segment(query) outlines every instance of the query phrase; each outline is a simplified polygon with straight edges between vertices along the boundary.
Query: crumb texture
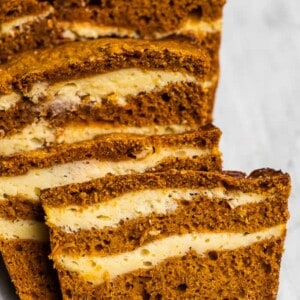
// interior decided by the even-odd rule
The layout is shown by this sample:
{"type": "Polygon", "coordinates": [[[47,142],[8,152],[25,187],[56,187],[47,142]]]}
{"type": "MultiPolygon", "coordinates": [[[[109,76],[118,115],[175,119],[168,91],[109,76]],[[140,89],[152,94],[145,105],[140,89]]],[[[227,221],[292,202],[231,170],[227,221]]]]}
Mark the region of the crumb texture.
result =
{"type": "Polygon", "coordinates": [[[50,252],[49,245],[48,243],[43,243],[27,240],[11,240],[9,241],[3,241],[1,245],[1,251],[5,265],[16,288],[17,292],[21,299],[35,299],[56,300],[60,298],[59,286],[57,276],[53,268],[51,261],[47,258],[50,252]]]}
{"type": "Polygon", "coordinates": [[[197,295],[201,299],[257,299],[261,296],[265,299],[276,299],[280,263],[286,231],[285,226],[288,218],[287,201],[290,191],[290,179],[288,174],[270,169],[254,170],[250,175],[232,171],[220,172],[170,171],[165,173],[133,174],[122,176],[110,176],[81,184],[77,184],[42,191],[40,197],[47,216],[52,250],[52,258],[59,275],[63,294],[66,299],[79,299],[83,295],[88,299],[109,299],[191,299],[197,295]],[[122,220],[106,225],[110,217],[102,210],[97,210],[96,205],[106,207],[112,203],[118,211],[125,196],[134,199],[129,209],[123,208],[128,214],[122,220]],[[150,211],[135,209],[132,219],[129,215],[133,206],[138,204],[136,198],[148,205],[148,198],[166,191],[160,203],[153,202],[149,204],[150,211]],[[73,219],[63,226],[59,225],[59,214],[67,216],[67,212],[74,213],[80,220],[73,219]],[[86,218],[81,214],[91,208],[88,214],[88,227],[82,229],[75,227],[86,218]],[[146,192],[147,197],[136,195],[135,191],[146,192]],[[203,242],[193,244],[195,240],[203,238],[203,242]],[[56,214],[51,212],[52,208],[59,209],[56,214]],[[196,188],[202,188],[206,193],[199,192],[196,188]]]}
{"type": "Polygon", "coordinates": [[[94,32],[90,33],[85,27],[89,26],[96,27],[101,36],[121,37],[131,37],[127,32],[133,32],[132,36],[136,38],[150,38],[170,36],[172,39],[183,38],[194,44],[196,39],[205,46],[206,44],[214,44],[214,51],[218,52],[220,42],[218,38],[220,29],[215,33],[204,33],[200,30],[194,30],[187,28],[186,32],[180,32],[187,22],[192,25],[202,22],[205,27],[216,21],[220,21],[222,17],[222,9],[226,0],[195,0],[173,1],[163,0],[126,2],[125,0],[103,1],[42,1],[32,0],[20,1],[12,0],[8,1],[2,0],[0,4],[0,25],[10,25],[9,30],[0,29],[0,64],[12,59],[18,53],[28,50],[55,46],[73,40],[83,39],[87,33],[89,38],[99,37],[94,32]],[[74,25],[83,26],[84,36],[72,31],[74,25]],[[113,29],[107,31],[107,27],[113,29]],[[50,12],[45,15],[45,11],[50,12]],[[179,36],[175,35],[179,32],[179,36]]]}
{"type": "Polygon", "coordinates": [[[203,170],[221,170],[221,154],[218,149],[221,133],[219,129],[213,126],[209,125],[196,130],[180,134],[152,135],[153,136],[134,134],[117,134],[100,135],[91,140],[70,144],[62,144],[54,146],[9,156],[0,156],[0,172],[1,176],[10,176],[23,175],[35,168],[42,169],[52,167],[56,165],[94,159],[101,161],[109,161],[113,162],[124,161],[135,161],[137,162],[166,148],[172,150],[176,149],[174,157],[169,157],[159,163],[157,167],[156,171],[161,171],[164,169],[177,168],[184,169],[179,165],[183,163],[184,167],[188,169],[203,170]],[[198,156],[184,162],[188,157],[185,152],[179,152],[184,148],[188,148],[198,150],[199,154],[203,150],[206,155],[198,156]]]}
{"type": "Polygon", "coordinates": [[[247,247],[229,251],[212,251],[199,255],[192,250],[180,258],[171,258],[156,266],[147,270],[140,270],[117,277],[114,281],[95,286],[83,281],[74,273],[59,269],[59,275],[63,294],[66,299],[80,299],[83,295],[88,299],[197,299],[233,299],[276,299],[281,254],[283,250],[283,238],[261,242],[247,247]]]}

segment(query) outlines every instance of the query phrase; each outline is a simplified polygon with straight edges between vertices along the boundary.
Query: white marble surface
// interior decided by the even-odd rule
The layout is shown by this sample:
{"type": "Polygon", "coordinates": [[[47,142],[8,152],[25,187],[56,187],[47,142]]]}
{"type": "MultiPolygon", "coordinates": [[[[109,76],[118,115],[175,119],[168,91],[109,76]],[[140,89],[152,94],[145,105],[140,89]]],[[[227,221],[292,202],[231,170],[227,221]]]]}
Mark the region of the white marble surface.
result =
{"type": "MultiPolygon", "coordinates": [[[[283,258],[281,275],[280,279],[279,300],[300,300],[300,201],[299,197],[300,189],[300,121],[300,0],[228,0],[225,10],[224,19],[224,31],[221,54],[222,66],[221,82],[218,91],[215,109],[215,124],[221,128],[223,132],[221,147],[224,154],[224,168],[229,169],[242,170],[248,172],[256,168],[271,167],[289,172],[292,178],[293,186],[289,207],[291,216],[286,244],[286,251],[283,258]]],[[[0,271],[0,300],[16,299],[6,277],[0,271]]]]}
{"type": "Polygon", "coordinates": [[[223,40],[221,55],[221,63],[222,71],[215,109],[215,124],[223,130],[222,147],[225,168],[230,169],[242,170],[248,172],[255,168],[270,167],[288,172],[291,176],[293,185],[289,208],[291,216],[288,227],[288,234],[286,242],[286,250],[283,257],[278,300],[300,300],[300,147],[300,0],[228,0],[225,10],[223,40]]]}

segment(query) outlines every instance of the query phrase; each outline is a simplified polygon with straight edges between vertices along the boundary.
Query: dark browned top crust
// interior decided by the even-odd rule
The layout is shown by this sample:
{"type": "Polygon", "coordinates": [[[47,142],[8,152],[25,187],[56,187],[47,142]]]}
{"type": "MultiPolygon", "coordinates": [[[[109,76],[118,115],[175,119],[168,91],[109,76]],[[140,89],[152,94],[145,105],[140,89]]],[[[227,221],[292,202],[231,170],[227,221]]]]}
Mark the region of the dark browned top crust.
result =
{"type": "Polygon", "coordinates": [[[58,164],[89,159],[98,159],[114,161],[134,159],[146,150],[152,149],[154,153],[156,147],[175,147],[178,145],[207,149],[212,151],[212,155],[216,155],[216,165],[221,166],[220,154],[217,150],[221,133],[219,129],[211,125],[208,125],[196,131],[180,134],[154,136],[150,136],[130,134],[112,134],[99,136],[93,140],[71,144],[62,144],[56,146],[14,155],[6,157],[0,157],[0,176],[14,176],[24,174],[29,170],[35,168],[45,168],[58,164]]]}
{"type": "Polygon", "coordinates": [[[288,174],[270,169],[261,169],[253,171],[249,176],[244,176],[225,173],[204,172],[190,171],[178,171],[172,170],[168,172],[143,174],[136,174],[120,176],[109,176],[80,184],[72,184],[62,187],[58,187],[51,189],[47,189],[41,192],[40,198],[44,206],[58,206],[74,204],[83,206],[95,203],[109,200],[128,192],[147,189],[180,188],[201,188],[210,189],[218,187],[222,187],[229,191],[253,192],[257,193],[266,192],[274,194],[276,192],[281,195],[285,195],[287,199],[290,192],[290,178],[288,174]]]}
{"type": "Polygon", "coordinates": [[[40,81],[55,82],[75,78],[85,77],[89,75],[102,73],[123,68],[137,67],[144,69],[163,69],[186,72],[194,74],[203,79],[209,70],[209,59],[207,55],[192,45],[187,44],[183,44],[177,41],[150,41],[127,39],[122,40],[116,39],[100,39],[82,42],[74,42],[58,46],[52,49],[45,49],[21,54],[14,60],[1,66],[0,73],[0,93],[5,94],[10,93],[12,89],[24,91],[30,90],[32,83],[40,81]]]}

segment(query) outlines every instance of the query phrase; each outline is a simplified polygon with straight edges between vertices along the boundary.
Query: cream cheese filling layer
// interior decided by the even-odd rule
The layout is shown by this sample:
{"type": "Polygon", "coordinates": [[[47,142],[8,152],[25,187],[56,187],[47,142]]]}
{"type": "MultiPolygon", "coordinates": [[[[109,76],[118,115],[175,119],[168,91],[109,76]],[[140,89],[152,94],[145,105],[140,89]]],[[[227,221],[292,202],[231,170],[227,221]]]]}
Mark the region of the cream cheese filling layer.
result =
{"type": "Polygon", "coordinates": [[[0,218],[0,239],[25,239],[29,240],[48,241],[48,230],[47,226],[43,223],[30,220],[25,220],[17,219],[13,221],[0,218]]]}
{"type": "MultiPolygon", "coordinates": [[[[79,230],[102,229],[106,227],[118,227],[120,220],[128,220],[146,216],[152,213],[159,214],[166,214],[175,212],[178,207],[180,201],[192,201],[198,197],[224,199],[229,203],[232,208],[251,203],[258,203],[264,201],[268,195],[253,193],[245,193],[238,191],[227,191],[222,188],[216,188],[208,190],[203,188],[199,189],[165,188],[165,189],[144,190],[125,193],[125,194],[107,201],[91,205],[85,208],[77,205],[72,205],[60,207],[52,207],[46,206],[45,209],[48,223],[57,227],[66,232],[75,232],[79,230]]],[[[101,193],[98,198],[101,200],[101,193]]]]}
{"type": "Polygon", "coordinates": [[[220,251],[233,250],[249,246],[252,244],[273,238],[277,238],[283,235],[285,231],[285,225],[280,225],[250,234],[240,233],[193,233],[181,235],[175,235],[152,242],[144,246],[138,248],[133,251],[109,256],[105,256],[87,255],[80,257],[65,255],[58,255],[53,257],[57,266],[66,270],[77,273],[84,280],[96,285],[100,284],[106,281],[111,281],[116,277],[140,269],[147,269],[152,268],[170,258],[183,256],[190,251],[193,250],[202,255],[209,251],[220,251]]]}
{"type": "Polygon", "coordinates": [[[187,20],[187,21],[181,28],[175,31],[165,32],[167,33],[161,33],[157,32],[153,35],[156,39],[160,39],[165,38],[174,34],[179,35],[191,34],[203,36],[209,33],[216,33],[221,32],[222,28],[222,19],[220,19],[213,21],[208,22],[206,21],[199,20],[196,18],[192,17],[187,20]]]}
{"type": "MultiPolygon", "coordinates": [[[[50,84],[46,82],[40,82],[34,83],[30,91],[24,92],[24,96],[28,97],[32,102],[37,103],[42,97],[47,99],[41,105],[40,109],[49,109],[55,114],[69,110],[73,110],[82,103],[86,105],[101,105],[103,100],[107,101],[115,105],[122,106],[126,105],[126,98],[130,96],[134,97],[141,93],[149,93],[161,90],[169,84],[182,83],[188,83],[192,82],[201,85],[205,90],[215,83],[216,78],[206,81],[200,82],[195,76],[179,72],[156,70],[146,70],[135,68],[128,68],[91,76],[86,78],[76,79],[50,84]]],[[[0,95],[0,110],[7,110],[15,106],[17,100],[21,100],[21,95],[15,91],[7,95],[0,95]]]]}
{"type": "Polygon", "coordinates": [[[120,126],[107,125],[109,124],[94,123],[86,125],[84,124],[68,125],[64,127],[57,128],[51,127],[47,121],[42,119],[41,121],[31,124],[26,127],[19,133],[6,137],[0,139],[0,156],[8,156],[20,152],[36,150],[54,144],[59,144],[63,143],[70,144],[93,139],[99,135],[115,133],[141,134],[148,135],[160,135],[167,134],[182,133],[194,129],[198,129],[187,125],[181,125],[177,124],[161,126],[156,125],[144,127],[126,126],[118,125],[120,126]]]}
{"type": "Polygon", "coordinates": [[[5,199],[8,196],[22,196],[33,201],[39,201],[39,190],[74,183],[80,183],[94,179],[103,177],[108,174],[119,175],[128,174],[137,172],[141,173],[145,172],[148,168],[153,168],[166,158],[176,157],[184,159],[199,156],[209,155],[211,151],[202,149],[189,147],[179,147],[177,148],[157,148],[154,154],[152,149],[146,149],[141,154],[141,158],[137,153],[137,159],[126,160],[117,162],[113,161],[98,161],[94,159],[57,165],[50,168],[40,169],[32,169],[27,174],[13,177],[7,176],[0,177],[0,201],[5,199]]]}
{"type": "Polygon", "coordinates": [[[64,30],[62,34],[63,38],[74,40],[83,39],[96,39],[94,38],[113,36],[121,38],[131,38],[138,39],[142,37],[148,39],[153,38],[160,39],[176,34],[185,34],[192,33],[197,34],[216,33],[221,31],[222,27],[222,19],[217,20],[208,22],[209,21],[198,20],[194,17],[190,17],[179,29],[172,31],[162,33],[160,32],[155,32],[150,36],[143,36],[134,30],[116,26],[95,25],[88,22],[66,22],[62,21],[58,22],[58,26],[64,30]]]}
{"type": "Polygon", "coordinates": [[[53,14],[54,10],[51,6],[49,9],[39,14],[35,15],[29,15],[25,16],[0,24],[0,37],[5,35],[9,35],[14,36],[16,30],[23,30],[24,26],[29,25],[35,22],[37,22],[48,17],[52,12],[53,14]]]}
{"type": "Polygon", "coordinates": [[[128,69],[122,69],[110,72],[104,74],[100,74],[80,79],[76,79],[55,83],[49,86],[47,82],[35,83],[30,91],[24,94],[36,103],[40,98],[44,97],[48,100],[45,105],[51,108],[61,110],[71,109],[75,106],[79,105],[84,97],[88,97],[87,101],[93,104],[97,103],[101,105],[103,98],[114,104],[120,106],[126,105],[126,97],[131,96],[136,96],[142,92],[149,93],[161,89],[171,83],[186,82],[197,82],[197,78],[191,75],[179,72],[155,70],[144,70],[136,68],[130,68],[128,69]]]}
{"type": "Polygon", "coordinates": [[[12,107],[16,105],[18,101],[20,101],[22,99],[20,94],[18,93],[13,92],[13,93],[6,95],[1,95],[0,98],[0,111],[5,111],[12,107]]]}

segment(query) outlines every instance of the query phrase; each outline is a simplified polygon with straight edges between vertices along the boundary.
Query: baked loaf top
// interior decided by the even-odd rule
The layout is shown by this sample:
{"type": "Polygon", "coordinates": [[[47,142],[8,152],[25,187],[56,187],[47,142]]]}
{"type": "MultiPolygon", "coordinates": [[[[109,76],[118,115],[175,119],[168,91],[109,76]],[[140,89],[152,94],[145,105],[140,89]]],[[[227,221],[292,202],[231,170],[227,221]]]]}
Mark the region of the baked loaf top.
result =
{"type": "Polygon", "coordinates": [[[80,184],[76,184],[44,190],[41,194],[41,200],[45,206],[58,206],[71,204],[82,205],[88,205],[99,201],[98,197],[92,197],[101,191],[101,201],[107,201],[112,198],[130,191],[148,189],[181,187],[182,188],[200,188],[202,187],[207,189],[221,187],[225,187],[227,191],[239,191],[247,193],[255,192],[256,193],[272,193],[276,192],[283,195],[287,198],[290,192],[290,178],[288,174],[271,169],[258,169],[247,175],[241,172],[233,171],[224,171],[220,173],[190,171],[186,170],[182,171],[173,171],[162,173],[139,174],[119,176],[109,176],[80,184]]]}
{"type": "Polygon", "coordinates": [[[75,42],[61,45],[52,49],[45,49],[23,53],[10,62],[1,66],[0,71],[0,94],[8,94],[14,89],[25,91],[29,90],[34,82],[43,81],[51,82],[62,81],[70,78],[78,78],[89,75],[111,71],[121,68],[126,68],[137,67],[145,69],[164,69],[187,72],[196,75],[200,78],[204,78],[209,68],[209,59],[207,55],[191,45],[176,41],[148,41],[128,39],[101,39],[82,42],[75,42]]]}

